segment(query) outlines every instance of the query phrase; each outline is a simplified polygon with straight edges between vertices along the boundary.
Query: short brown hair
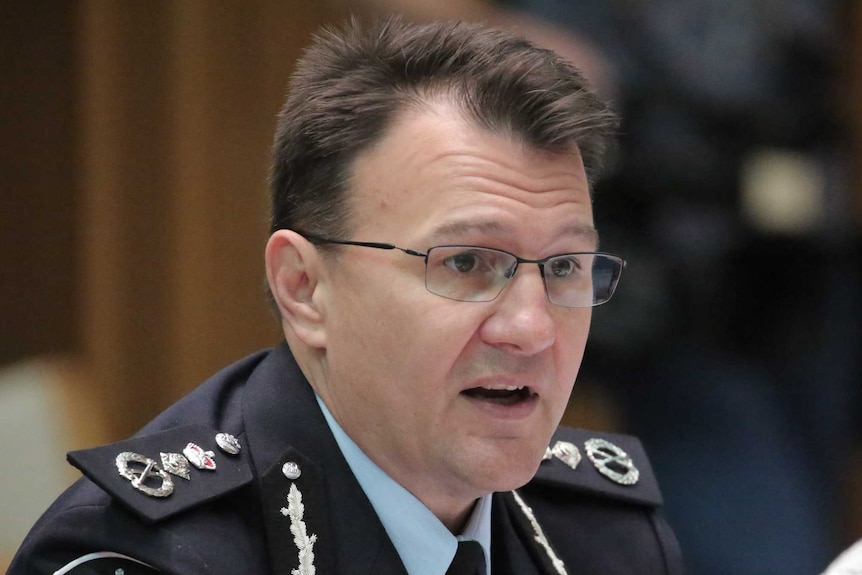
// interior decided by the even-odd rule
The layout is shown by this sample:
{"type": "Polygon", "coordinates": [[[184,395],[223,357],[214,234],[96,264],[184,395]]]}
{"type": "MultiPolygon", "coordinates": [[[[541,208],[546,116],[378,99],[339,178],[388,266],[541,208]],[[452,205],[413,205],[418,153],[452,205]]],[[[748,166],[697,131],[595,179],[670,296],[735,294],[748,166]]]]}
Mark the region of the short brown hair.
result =
{"type": "Polygon", "coordinates": [[[348,237],[350,228],[346,189],[355,157],[382,137],[393,118],[408,106],[427,103],[435,96],[445,94],[462,107],[466,118],[491,131],[515,134],[536,149],[560,151],[578,147],[589,179],[593,181],[600,167],[607,143],[617,124],[616,116],[591,91],[578,70],[548,50],[542,49],[515,34],[474,24],[460,23],[409,24],[394,16],[367,28],[352,20],[342,30],[324,29],[298,62],[285,103],[279,115],[273,150],[271,231],[286,228],[332,237],[348,237]]]}

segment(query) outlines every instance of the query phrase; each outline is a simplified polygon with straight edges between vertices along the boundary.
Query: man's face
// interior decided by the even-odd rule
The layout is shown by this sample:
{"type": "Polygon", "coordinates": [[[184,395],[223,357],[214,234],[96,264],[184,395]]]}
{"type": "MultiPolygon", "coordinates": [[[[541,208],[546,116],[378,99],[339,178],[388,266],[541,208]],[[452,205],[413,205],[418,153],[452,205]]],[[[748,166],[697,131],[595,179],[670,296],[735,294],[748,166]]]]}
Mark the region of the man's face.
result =
{"type": "MultiPolygon", "coordinates": [[[[314,385],[340,424],[368,456],[432,509],[456,501],[470,501],[486,493],[517,488],[533,477],[550,438],[562,416],[581,362],[590,324],[591,309],[563,309],[548,302],[538,266],[524,263],[497,298],[489,302],[458,302],[429,293],[424,286],[424,260],[401,252],[344,246],[337,257],[326,260],[328,282],[321,299],[326,316],[325,376],[314,385]]],[[[357,157],[351,188],[354,230],[352,240],[390,243],[423,252],[434,246],[458,244],[498,248],[532,260],[560,253],[595,250],[596,242],[588,185],[579,153],[540,153],[509,137],[491,134],[464,122],[453,105],[438,103],[429,111],[404,112],[380,142],[357,157]]]]}

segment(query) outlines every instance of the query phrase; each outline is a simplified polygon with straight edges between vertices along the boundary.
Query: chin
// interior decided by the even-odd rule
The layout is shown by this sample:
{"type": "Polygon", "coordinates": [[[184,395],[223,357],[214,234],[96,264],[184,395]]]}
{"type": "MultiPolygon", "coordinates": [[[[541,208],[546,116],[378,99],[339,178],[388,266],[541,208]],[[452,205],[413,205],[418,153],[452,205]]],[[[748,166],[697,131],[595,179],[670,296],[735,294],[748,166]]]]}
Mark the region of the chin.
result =
{"type": "Polygon", "coordinates": [[[485,442],[480,449],[465,452],[471,453],[471,458],[462,461],[467,465],[463,469],[468,471],[474,485],[481,486],[483,492],[500,491],[510,491],[521,487],[530,481],[538,470],[548,444],[547,441],[534,436],[515,439],[493,441],[490,445],[485,442]]]}
{"type": "Polygon", "coordinates": [[[492,466],[485,468],[486,474],[489,470],[493,475],[487,477],[484,483],[488,486],[488,490],[497,492],[510,491],[521,487],[529,482],[534,476],[538,469],[541,462],[541,457],[536,457],[530,460],[523,458],[513,463],[505,464],[497,463],[492,466]]]}

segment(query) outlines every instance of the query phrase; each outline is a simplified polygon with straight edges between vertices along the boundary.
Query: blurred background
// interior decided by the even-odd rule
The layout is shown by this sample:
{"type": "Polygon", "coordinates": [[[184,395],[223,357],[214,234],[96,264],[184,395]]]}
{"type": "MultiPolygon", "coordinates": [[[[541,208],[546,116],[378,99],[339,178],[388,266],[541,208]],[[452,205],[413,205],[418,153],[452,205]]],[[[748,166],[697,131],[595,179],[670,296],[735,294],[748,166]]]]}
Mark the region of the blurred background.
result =
{"type": "Polygon", "coordinates": [[[624,117],[619,146],[596,193],[596,216],[605,248],[629,260],[620,291],[611,304],[597,308],[587,355],[567,418],[569,424],[638,434],[646,443],[692,575],[818,574],[839,550],[862,535],[862,245],[862,182],[862,5],[854,0],[336,0],[316,3],[280,0],[151,2],[0,0],[0,418],[0,567],[5,567],[30,525],[76,473],[63,462],[65,450],[121,439],[221,367],[281,338],[265,299],[262,251],[266,240],[268,147],[293,61],[319,25],[394,11],[418,21],[447,18],[479,20],[516,29],[573,60],[624,117]]]}

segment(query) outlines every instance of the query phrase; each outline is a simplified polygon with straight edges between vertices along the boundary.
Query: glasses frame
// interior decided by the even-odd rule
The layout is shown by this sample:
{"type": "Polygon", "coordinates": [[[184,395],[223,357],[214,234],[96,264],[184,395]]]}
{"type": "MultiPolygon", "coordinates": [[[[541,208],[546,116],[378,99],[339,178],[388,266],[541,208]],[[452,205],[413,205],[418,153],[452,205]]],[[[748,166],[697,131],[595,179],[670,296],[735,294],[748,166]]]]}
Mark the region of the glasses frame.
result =
{"type": "Polygon", "coordinates": [[[426,265],[426,275],[429,253],[436,248],[444,248],[461,247],[495,251],[512,256],[515,260],[515,265],[511,272],[506,278],[506,282],[497,294],[492,298],[485,300],[465,300],[454,298],[434,292],[427,287],[427,274],[426,278],[426,289],[432,294],[456,301],[463,301],[469,303],[489,302],[495,300],[505,288],[509,280],[513,278],[521,264],[536,264],[539,268],[548,301],[556,306],[572,309],[595,307],[610,301],[614,295],[626,263],[624,259],[614,254],[595,251],[560,253],[536,260],[524,258],[505,250],[483,246],[456,244],[450,244],[435,246],[431,248],[426,252],[400,247],[390,243],[340,240],[302,232],[296,232],[315,245],[343,245],[385,250],[397,250],[411,256],[423,258],[426,265]],[[567,306],[553,301],[546,281],[544,266],[549,260],[568,255],[585,255],[600,256],[618,261],[620,265],[616,280],[612,285],[609,296],[603,301],[586,306],[567,306]]]}

